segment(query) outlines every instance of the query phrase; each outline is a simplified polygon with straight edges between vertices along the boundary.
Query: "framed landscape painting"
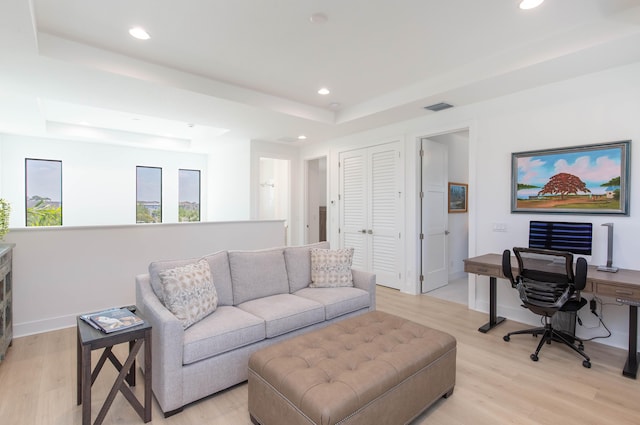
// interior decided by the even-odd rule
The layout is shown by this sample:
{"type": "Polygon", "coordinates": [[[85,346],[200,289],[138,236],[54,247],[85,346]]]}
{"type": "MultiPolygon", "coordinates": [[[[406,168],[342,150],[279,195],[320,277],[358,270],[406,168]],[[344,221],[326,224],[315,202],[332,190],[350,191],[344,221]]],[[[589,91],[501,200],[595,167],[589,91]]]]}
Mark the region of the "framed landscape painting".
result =
{"type": "Polygon", "coordinates": [[[468,189],[468,185],[463,183],[456,183],[448,182],[448,213],[460,213],[467,212],[467,201],[468,197],[467,193],[468,189]]]}
{"type": "Polygon", "coordinates": [[[511,205],[513,213],[557,213],[629,215],[630,140],[607,143],[555,149],[512,153],[512,188],[511,205]]]}

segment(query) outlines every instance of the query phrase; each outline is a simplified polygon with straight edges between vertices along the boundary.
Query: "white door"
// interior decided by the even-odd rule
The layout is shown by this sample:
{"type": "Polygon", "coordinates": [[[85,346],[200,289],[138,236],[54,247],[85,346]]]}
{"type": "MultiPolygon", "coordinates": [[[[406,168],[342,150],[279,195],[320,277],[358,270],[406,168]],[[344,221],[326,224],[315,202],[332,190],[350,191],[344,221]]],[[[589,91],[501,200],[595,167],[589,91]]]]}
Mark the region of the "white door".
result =
{"type": "Polygon", "coordinates": [[[447,231],[448,217],[447,200],[448,172],[447,168],[448,160],[448,153],[447,146],[428,139],[422,139],[422,208],[422,232],[423,236],[422,243],[422,292],[427,292],[448,284],[448,256],[447,231]]]}
{"type": "Polygon", "coordinates": [[[340,193],[339,197],[340,207],[339,211],[340,229],[340,247],[354,247],[353,267],[364,270],[368,270],[367,253],[369,249],[368,245],[367,230],[368,226],[367,217],[368,202],[367,197],[367,159],[365,149],[340,153],[340,193]]]}
{"type": "Polygon", "coordinates": [[[354,247],[354,267],[375,273],[379,284],[399,289],[403,262],[401,235],[403,219],[401,212],[402,182],[402,174],[400,144],[396,142],[368,148],[340,153],[340,239],[341,247],[354,247]]]}

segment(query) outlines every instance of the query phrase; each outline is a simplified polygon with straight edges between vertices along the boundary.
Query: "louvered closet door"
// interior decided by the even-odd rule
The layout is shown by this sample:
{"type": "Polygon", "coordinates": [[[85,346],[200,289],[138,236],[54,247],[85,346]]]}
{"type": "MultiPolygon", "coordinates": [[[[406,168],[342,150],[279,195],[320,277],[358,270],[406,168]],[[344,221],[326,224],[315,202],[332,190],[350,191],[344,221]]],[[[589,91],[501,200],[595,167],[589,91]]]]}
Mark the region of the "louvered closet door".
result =
{"type": "Polygon", "coordinates": [[[355,151],[346,152],[341,155],[341,192],[343,196],[341,204],[341,215],[344,219],[341,229],[341,246],[355,248],[354,266],[375,273],[379,284],[395,288],[400,288],[403,260],[401,238],[401,231],[403,224],[401,205],[402,183],[400,145],[396,142],[355,151]]]}
{"type": "Polygon", "coordinates": [[[395,143],[370,148],[369,154],[370,166],[370,205],[369,209],[370,249],[369,255],[371,267],[371,271],[375,273],[379,284],[396,288],[400,288],[400,263],[402,265],[400,237],[400,223],[402,222],[400,200],[401,195],[399,178],[400,170],[400,153],[395,143]]]}
{"type": "Polygon", "coordinates": [[[340,246],[354,248],[353,268],[368,270],[367,254],[368,250],[367,241],[367,180],[366,174],[367,166],[366,150],[357,150],[340,154],[340,246]]]}

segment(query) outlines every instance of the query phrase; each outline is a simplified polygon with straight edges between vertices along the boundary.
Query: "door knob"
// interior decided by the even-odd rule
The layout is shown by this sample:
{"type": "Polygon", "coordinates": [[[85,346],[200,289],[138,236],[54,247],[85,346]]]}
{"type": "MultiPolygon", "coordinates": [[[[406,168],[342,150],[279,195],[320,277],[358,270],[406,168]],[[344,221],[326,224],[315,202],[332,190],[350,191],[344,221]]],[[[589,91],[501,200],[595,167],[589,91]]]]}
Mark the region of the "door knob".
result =
{"type": "Polygon", "coordinates": [[[446,235],[447,235],[451,233],[447,230],[445,230],[444,233],[446,235]]]}
{"type": "Polygon", "coordinates": [[[360,230],[361,233],[365,234],[367,232],[366,229],[364,229],[360,230]]]}

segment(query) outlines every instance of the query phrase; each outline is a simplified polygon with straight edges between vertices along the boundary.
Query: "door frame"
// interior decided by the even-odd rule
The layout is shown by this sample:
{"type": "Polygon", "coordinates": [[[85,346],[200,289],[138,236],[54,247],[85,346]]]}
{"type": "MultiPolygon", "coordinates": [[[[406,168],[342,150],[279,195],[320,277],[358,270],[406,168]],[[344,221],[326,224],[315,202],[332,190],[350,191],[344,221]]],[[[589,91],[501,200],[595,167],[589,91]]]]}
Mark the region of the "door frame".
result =
{"type": "Polygon", "coordinates": [[[324,197],[327,210],[326,224],[327,240],[329,240],[330,228],[329,199],[329,188],[330,184],[329,177],[329,159],[328,155],[320,155],[320,156],[304,159],[304,176],[303,207],[303,244],[309,244],[309,215],[310,211],[309,198],[309,168],[310,162],[324,159],[326,164],[325,175],[325,192],[324,197]]]}
{"type": "MultiPolygon", "coordinates": [[[[422,286],[419,278],[423,271],[422,266],[422,245],[418,235],[422,228],[421,223],[422,217],[420,193],[421,189],[421,163],[420,152],[422,139],[463,131],[467,131],[469,135],[468,150],[468,164],[469,188],[473,189],[476,181],[477,167],[476,162],[470,159],[477,156],[478,124],[473,120],[459,125],[445,126],[437,130],[420,132],[412,134],[413,146],[416,159],[414,165],[416,171],[415,176],[415,194],[416,198],[414,226],[417,231],[417,249],[414,256],[416,267],[415,286],[417,295],[422,293],[422,286]]],[[[471,190],[468,198],[469,258],[477,255],[477,217],[476,198],[471,190]]],[[[476,310],[476,282],[477,276],[473,274],[468,274],[468,307],[476,310]]]]}

